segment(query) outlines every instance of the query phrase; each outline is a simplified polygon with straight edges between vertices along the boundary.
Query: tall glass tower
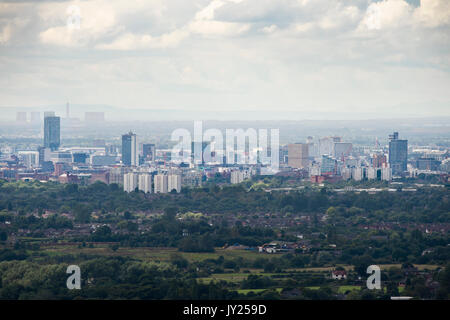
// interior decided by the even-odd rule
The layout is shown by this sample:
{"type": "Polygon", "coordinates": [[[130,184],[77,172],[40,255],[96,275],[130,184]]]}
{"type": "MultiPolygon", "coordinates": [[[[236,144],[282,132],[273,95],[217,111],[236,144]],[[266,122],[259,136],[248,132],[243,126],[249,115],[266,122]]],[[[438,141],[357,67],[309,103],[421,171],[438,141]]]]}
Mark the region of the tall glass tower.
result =
{"type": "Polygon", "coordinates": [[[138,166],[139,164],[139,160],[138,147],[136,134],[129,132],[128,134],[122,135],[122,161],[125,166],[138,166]]]}
{"type": "Polygon", "coordinates": [[[60,117],[52,116],[46,116],[44,119],[44,146],[45,148],[49,148],[53,151],[58,149],[60,145],[60,117]]]}
{"type": "Polygon", "coordinates": [[[394,132],[394,134],[389,136],[389,163],[392,170],[392,174],[396,175],[400,175],[406,171],[407,171],[407,167],[408,145],[408,140],[402,140],[398,139],[398,132],[394,132]]]}

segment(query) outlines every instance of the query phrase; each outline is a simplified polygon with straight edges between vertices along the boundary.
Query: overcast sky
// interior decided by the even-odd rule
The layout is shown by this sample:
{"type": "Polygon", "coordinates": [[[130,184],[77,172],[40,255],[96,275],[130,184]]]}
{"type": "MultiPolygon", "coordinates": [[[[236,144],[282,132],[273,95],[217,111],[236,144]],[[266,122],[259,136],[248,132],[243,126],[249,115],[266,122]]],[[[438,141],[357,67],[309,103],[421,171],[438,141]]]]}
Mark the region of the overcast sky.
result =
{"type": "Polygon", "coordinates": [[[444,0],[208,0],[95,0],[87,1],[0,1],[0,107],[25,107],[72,104],[98,104],[115,106],[123,109],[182,110],[194,116],[226,112],[239,116],[239,112],[255,119],[293,119],[331,117],[340,113],[354,119],[376,114],[398,116],[450,116],[450,0],[444,0]]]}

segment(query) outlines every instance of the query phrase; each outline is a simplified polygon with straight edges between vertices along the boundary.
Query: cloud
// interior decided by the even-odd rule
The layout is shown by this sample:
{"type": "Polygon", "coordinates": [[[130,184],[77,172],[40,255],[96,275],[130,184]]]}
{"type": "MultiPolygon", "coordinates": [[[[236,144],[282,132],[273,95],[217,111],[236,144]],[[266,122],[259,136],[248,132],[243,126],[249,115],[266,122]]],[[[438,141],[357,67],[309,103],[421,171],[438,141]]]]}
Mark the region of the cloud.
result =
{"type": "Polygon", "coordinates": [[[147,107],[167,106],[176,107],[253,109],[294,111],[308,108],[319,111],[341,108],[345,110],[350,105],[375,110],[381,104],[407,105],[411,102],[438,100],[450,102],[450,22],[449,0],[423,0],[418,4],[403,0],[230,0],[151,0],[130,2],[126,0],[93,0],[89,1],[68,1],[10,2],[0,4],[0,69],[0,101],[5,104],[57,103],[66,97],[76,97],[80,102],[147,107]],[[67,10],[72,5],[80,8],[80,28],[68,27],[69,14],[67,10]]]}
{"type": "Polygon", "coordinates": [[[138,35],[130,33],[121,36],[116,39],[111,43],[107,44],[100,44],[96,46],[97,49],[116,50],[133,50],[153,48],[167,48],[177,46],[182,40],[188,36],[188,32],[182,29],[181,29],[168,33],[167,33],[157,37],[153,37],[150,35],[144,34],[138,35]]]}
{"type": "Polygon", "coordinates": [[[4,26],[0,33],[0,44],[5,44],[10,40],[11,36],[11,25],[7,24],[9,25],[4,26]]]}
{"type": "Polygon", "coordinates": [[[450,1],[442,0],[421,0],[420,6],[414,12],[414,19],[425,26],[430,27],[448,26],[450,23],[450,1]]]}

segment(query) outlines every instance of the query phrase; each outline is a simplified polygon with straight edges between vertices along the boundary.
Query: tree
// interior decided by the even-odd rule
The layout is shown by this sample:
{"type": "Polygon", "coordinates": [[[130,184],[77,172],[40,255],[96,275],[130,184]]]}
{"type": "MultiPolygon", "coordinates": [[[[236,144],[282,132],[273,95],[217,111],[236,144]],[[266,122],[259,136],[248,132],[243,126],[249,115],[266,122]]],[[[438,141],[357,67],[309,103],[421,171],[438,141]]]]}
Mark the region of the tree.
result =
{"type": "Polygon", "coordinates": [[[174,221],[177,213],[178,212],[178,208],[173,206],[169,206],[171,207],[166,207],[164,210],[164,217],[163,215],[164,220],[169,221],[174,221]]]}
{"type": "Polygon", "coordinates": [[[373,264],[373,260],[370,256],[366,255],[362,256],[358,256],[354,258],[353,259],[352,263],[354,267],[355,272],[360,276],[363,277],[367,276],[367,267],[373,264]]]}
{"type": "Polygon", "coordinates": [[[81,223],[87,223],[90,221],[91,215],[90,209],[83,205],[78,205],[74,210],[75,220],[76,222],[81,223]]]}

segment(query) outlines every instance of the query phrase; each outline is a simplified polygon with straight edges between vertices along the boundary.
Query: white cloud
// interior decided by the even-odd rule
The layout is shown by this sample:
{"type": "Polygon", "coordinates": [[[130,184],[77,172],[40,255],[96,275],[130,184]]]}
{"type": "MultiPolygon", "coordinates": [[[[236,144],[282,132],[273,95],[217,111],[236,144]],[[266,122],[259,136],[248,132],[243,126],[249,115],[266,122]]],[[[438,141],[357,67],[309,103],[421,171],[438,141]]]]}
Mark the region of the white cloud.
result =
{"type": "Polygon", "coordinates": [[[11,36],[11,27],[8,23],[8,25],[4,26],[0,33],[0,44],[5,44],[10,40],[11,36]]]}
{"type": "Polygon", "coordinates": [[[168,33],[167,33],[157,37],[153,37],[150,35],[142,34],[144,35],[139,35],[128,33],[119,37],[111,43],[107,44],[100,44],[95,47],[99,49],[116,50],[132,50],[154,48],[165,48],[177,46],[182,40],[188,36],[188,32],[182,29],[181,29],[168,33]]]}
{"type": "Polygon", "coordinates": [[[0,101],[11,104],[56,103],[65,96],[75,96],[83,103],[116,104],[126,106],[195,106],[201,108],[225,108],[231,105],[236,109],[262,106],[268,110],[295,110],[307,106],[319,111],[352,105],[362,105],[371,110],[382,104],[406,104],[410,101],[450,100],[448,89],[450,81],[450,0],[422,0],[420,6],[414,6],[403,0],[194,0],[155,0],[130,2],[126,0],[92,0],[90,1],[0,3],[0,69],[0,101]],[[80,29],[67,28],[67,8],[71,5],[79,6],[81,13],[80,29]]]}
{"type": "Polygon", "coordinates": [[[410,19],[413,9],[406,1],[402,0],[382,0],[384,1],[371,3],[368,7],[365,15],[362,21],[360,26],[369,30],[377,30],[400,26],[411,23],[410,19]]]}
{"type": "Polygon", "coordinates": [[[420,23],[428,27],[436,27],[450,24],[450,1],[446,0],[421,0],[421,5],[415,10],[414,15],[414,19],[420,23]]]}

